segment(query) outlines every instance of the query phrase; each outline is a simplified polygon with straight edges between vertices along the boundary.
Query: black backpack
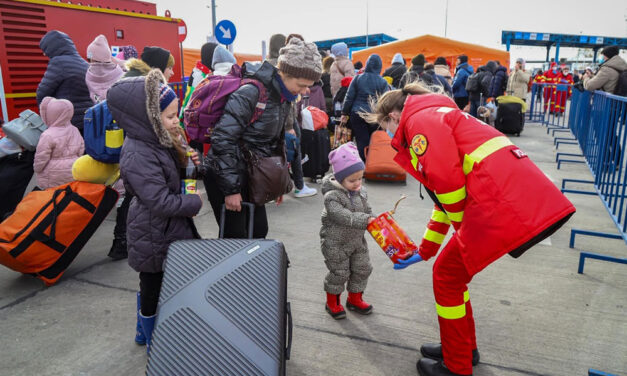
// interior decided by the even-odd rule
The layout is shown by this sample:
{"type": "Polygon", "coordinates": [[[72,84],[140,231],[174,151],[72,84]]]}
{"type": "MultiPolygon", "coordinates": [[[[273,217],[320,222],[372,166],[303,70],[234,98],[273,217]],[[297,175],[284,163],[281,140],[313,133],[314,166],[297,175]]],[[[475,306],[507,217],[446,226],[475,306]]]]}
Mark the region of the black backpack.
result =
{"type": "Polygon", "coordinates": [[[609,67],[615,70],[619,73],[619,76],[616,85],[612,94],[614,94],[620,96],[627,96],[627,70],[620,71],[613,67],[609,67]]]}
{"type": "Polygon", "coordinates": [[[476,72],[474,73],[468,77],[465,89],[468,92],[480,92],[481,90],[481,80],[483,75],[481,73],[483,72],[476,72]]]}

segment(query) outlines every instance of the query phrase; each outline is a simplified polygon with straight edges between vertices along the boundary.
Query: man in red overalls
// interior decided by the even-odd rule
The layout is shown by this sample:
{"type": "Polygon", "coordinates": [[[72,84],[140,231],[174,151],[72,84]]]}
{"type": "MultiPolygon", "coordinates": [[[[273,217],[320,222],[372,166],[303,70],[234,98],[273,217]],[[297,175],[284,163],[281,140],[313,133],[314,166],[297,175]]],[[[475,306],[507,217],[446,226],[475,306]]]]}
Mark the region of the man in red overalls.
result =
{"type": "MultiPolygon", "coordinates": [[[[558,87],[556,99],[555,111],[561,114],[565,112],[567,99],[569,99],[572,94],[572,86],[567,88],[563,87],[558,87]]],[[[573,77],[569,71],[569,67],[564,64],[561,67],[557,80],[558,84],[573,85],[574,83],[573,77]]]]}
{"type": "Polygon", "coordinates": [[[560,73],[556,63],[552,62],[549,69],[544,74],[545,80],[544,84],[552,84],[548,86],[545,86],[544,93],[544,106],[545,112],[550,109],[550,113],[554,113],[556,110],[556,101],[557,91],[555,85],[559,83],[559,79],[560,73]]]}
{"type": "Polygon", "coordinates": [[[515,258],[554,232],[570,218],[576,209],[523,151],[513,144],[502,133],[459,110],[450,98],[437,94],[423,94],[425,90],[407,86],[402,90],[387,92],[379,101],[373,114],[388,131],[395,132],[392,145],[398,152],[394,160],[424,186],[435,203],[433,212],[417,254],[395,266],[396,270],[435,256],[451,224],[456,231],[433,265],[433,287],[440,331],[441,344],[426,344],[421,347],[422,358],[417,365],[419,375],[427,376],[471,375],[473,365],[479,361],[472,310],[467,285],[475,275],[507,252],[515,258]]]}

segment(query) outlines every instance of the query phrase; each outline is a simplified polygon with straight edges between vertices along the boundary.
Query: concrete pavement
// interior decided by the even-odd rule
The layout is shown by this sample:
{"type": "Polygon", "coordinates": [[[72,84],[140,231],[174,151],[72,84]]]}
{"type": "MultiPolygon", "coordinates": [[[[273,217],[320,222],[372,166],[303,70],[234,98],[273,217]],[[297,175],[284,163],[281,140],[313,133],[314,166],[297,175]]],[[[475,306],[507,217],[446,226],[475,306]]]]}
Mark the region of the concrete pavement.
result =
{"type": "MultiPolygon", "coordinates": [[[[625,257],[627,248],[621,240],[578,237],[576,250],[567,247],[571,227],[617,233],[614,225],[597,196],[568,195],[579,211],[560,231],[516,260],[506,255],[476,276],[469,286],[475,317],[481,361],[473,373],[480,376],[549,375],[586,375],[589,367],[620,375],[627,375],[627,270],[626,266],[588,260],[584,275],[577,274],[578,249],[625,257]]],[[[288,293],[294,317],[294,336],[291,360],[287,364],[288,375],[416,375],[419,344],[440,340],[430,278],[432,261],[415,265],[403,271],[394,271],[389,260],[368,236],[374,270],[364,297],[375,307],[372,315],[363,317],[348,311],[346,320],[334,321],[324,310],[323,280],[326,270],[319,248],[319,230],[323,196],[299,199],[288,196],[282,206],[268,205],[270,237],[284,242],[291,261],[288,278],[288,293]]],[[[124,261],[112,262],[106,256],[111,242],[114,219],[114,210],[56,286],[47,288],[38,280],[0,267],[0,375],[140,375],[144,373],[146,360],[145,348],[134,345],[135,292],[138,288],[138,276],[124,261]]],[[[419,241],[432,208],[430,198],[420,199],[418,183],[410,179],[406,186],[366,182],[372,207],[378,213],[391,209],[399,194],[408,195],[395,216],[414,240],[419,241]]],[[[590,178],[590,173],[584,165],[568,165],[557,171],[552,140],[540,125],[528,124],[520,137],[511,137],[557,185],[564,178],[590,178]]],[[[206,200],[202,212],[195,220],[203,237],[217,237],[217,226],[206,200]]]]}

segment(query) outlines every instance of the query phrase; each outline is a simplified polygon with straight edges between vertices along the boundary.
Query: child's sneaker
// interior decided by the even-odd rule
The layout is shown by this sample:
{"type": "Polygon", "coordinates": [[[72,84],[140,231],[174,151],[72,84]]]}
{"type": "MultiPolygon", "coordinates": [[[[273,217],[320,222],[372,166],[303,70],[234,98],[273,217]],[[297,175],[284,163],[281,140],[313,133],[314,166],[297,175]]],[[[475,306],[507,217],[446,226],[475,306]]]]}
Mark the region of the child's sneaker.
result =
{"type": "Polygon", "coordinates": [[[294,194],[295,198],[300,198],[312,196],[317,194],[317,190],[315,188],[311,188],[309,187],[305,184],[303,184],[303,188],[299,190],[300,189],[295,189],[294,194]]]}
{"type": "Polygon", "coordinates": [[[346,318],[346,313],[343,307],[340,302],[340,294],[335,295],[327,292],[327,302],[325,306],[325,310],[336,320],[346,318]]]}
{"type": "Polygon", "coordinates": [[[371,313],[373,308],[371,305],[362,300],[363,292],[355,293],[349,292],[348,297],[346,302],[348,310],[354,311],[361,314],[366,315],[371,313]]]}

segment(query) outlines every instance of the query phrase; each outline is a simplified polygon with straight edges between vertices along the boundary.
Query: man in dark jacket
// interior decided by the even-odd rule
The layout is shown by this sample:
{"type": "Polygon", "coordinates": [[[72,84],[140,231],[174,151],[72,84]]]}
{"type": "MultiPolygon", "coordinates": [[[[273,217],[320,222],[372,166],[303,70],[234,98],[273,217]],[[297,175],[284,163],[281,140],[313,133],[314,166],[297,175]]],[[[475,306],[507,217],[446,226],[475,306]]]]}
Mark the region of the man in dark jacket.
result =
{"type": "Polygon", "coordinates": [[[85,80],[86,73],[90,65],[79,55],[71,38],[67,34],[53,29],[44,35],[39,44],[44,54],[50,58],[47,69],[37,89],[36,95],[38,106],[46,96],[69,100],[74,105],[74,114],[70,122],[83,133],[83,120],[86,110],[93,105],[85,80]]]}
{"type": "Polygon", "coordinates": [[[275,34],[271,36],[269,44],[269,53],[266,59],[269,63],[276,67],[278,63],[279,50],[286,44],[286,39],[285,35],[281,34],[275,34]]]}
{"type": "Polygon", "coordinates": [[[472,80],[476,80],[478,85],[477,90],[469,90],[467,83],[467,91],[469,96],[470,106],[470,112],[469,112],[472,116],[477,117],[477,112],[478,108],[487,97],[489,86],[491,81],[492,75],[486,66],[481,66],[477,68],[477,72],[470,76],[468,82],[472,80]]]}
{"type": "Polygon", "coordinates": [[[402,54],[396,53],[392,60],[392,65],[384,71],[382,77],[390,76],[393,80],[391,85],[395,88],[399,88],[400,83],[403,76],[407,71],[403,58],[402,54]]]}
{"type": "MultiPolygon", "coordinates": [[[[263,114],[255,123],[249,123],[258,104],[259,92],[255,85],[244,85],[230,95],[224,110],[224,114],[215,127],[212,136],[212,146],[207,157],[208,170],[204,180],[211,206],[218,222],[223,203],[227,209],[224,233],[226,238],[246,238],[246,213],[241,213],[241,201],[248,201],[248,172],[246,159],[242,147],[260,157],[268,157],[283,154],[285,125],[293,100],[294,102],[299,94],[306,94],[309,86],[320,79],[322,72],[321,58],[314,43],[307,43],[297,38],[292,38],[288,44],[281,49],[278,58],[278,70],[267,61],[257,68],[249,64],[245,65],[246,76],[258,80],[266,88],[267,100],[263,114]]],[[[253,238],[264,238],[268,231],[268,226],[265,205],[255,207],[253,238]]],[[[282,196],[276,198],[277,205],[282,202],[282,196]]]]}
{"type": "Polygon", "coordinates": [[[507,86],[507,81],[508,77],[507,72],[507,68],[499,64],[499,62],[495,62],[497,66],[491,81],[488,96],[491,101],[504,94],[507,86]]]}
{"type": "Polygon", "coordinates": [[[367,61],[364,73],[354,78],[351,82],[346,96],[344,102],[342,112],[342,121],[348,121],[356,140],[358,150],[361,158],[365,161],[364,148],[369,145],[371,134],[378,128],[377,124],[372,125],[366,122],[359,114],[361,112],[368,112],[371,110],[370,105],[370,99],[378,96],[389,90],[389,85],[380,75],[382,67],[382,59],[376,54],[371,54],[367,61]]]}
{"type": "Polygon", "coordinates": [[[406,85],[418,81],[420,76],[424,72],[425,58],[423,54],[419,54],[411,59],[412,65],[409,70],[405,73],[401,79],[399,84],[399,88],[403,88],[406,85]]]}
{"type": "Polygon", "coordinates": [[[455,102],[460,109],[463,109],[467,105],[469,100],[468,95],[465,89],[468,77],[474,72],[473,67],[468,64],[468,57],[465,55],[460,55],[456,62],[456,70],[454,79],[452,87],[453,91],[453,95],[455,102]]]}
{"type": "Polygon", "coordinates": [[[427,64],[424,66],[424,70],[420,77],[419,81],[427,85],[432,87],[441,88],[444,94],[449,95],[447,96],[452,97],[452,89],[445,77],[442,76],[435,73],[435,68],[433,64],[427,64]]]}

